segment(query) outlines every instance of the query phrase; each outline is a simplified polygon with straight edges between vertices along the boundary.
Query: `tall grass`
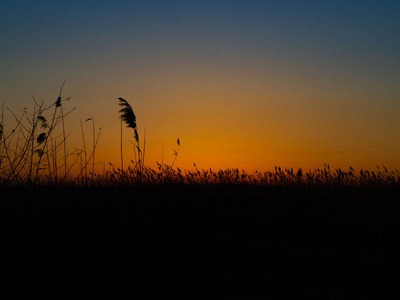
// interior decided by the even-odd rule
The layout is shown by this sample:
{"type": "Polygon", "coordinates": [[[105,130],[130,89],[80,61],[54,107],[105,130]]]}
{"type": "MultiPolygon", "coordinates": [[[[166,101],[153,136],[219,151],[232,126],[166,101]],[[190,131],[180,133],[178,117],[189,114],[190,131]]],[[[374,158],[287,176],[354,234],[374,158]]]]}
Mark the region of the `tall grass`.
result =
{"type": "Polygon", "coordinates": [[[82,173],[86,170],[92,157],[94,166],[94,155],[99,136],[94,139],[92,151],[88,154],[85,146],[81,148],[76,148],[69,153],[66,144],[69,135],[66,131],[65,120],[76,108],[64,110],[64,103],[72,97],[62,97],[62,87],[60,93],[55,102],[47,106],[43,101],[39,104],[33,97],[34,105],[32,110],[24,109],[19,116],[10,109],[2,105],[0,124],[0,186],[8,186],[19,185],[36,186],[46,184],[63,184],[82,181],[82,173]],[[79,160],[84,155],[84,159],[81,163],[81,170],[77,175],[73,175],[71,171],[76,167],[79,160]],[[6,112],[11,116],[11,121],[7,120],[5,116],[6,112]]]}
{"type": "MultiPolygon", "coordinates": [[[[357,187],[392,187],[396,186],[400,187],[400,175],[398,170],[390,171],[386,169],[385,171],[375,171],[361,170],[357,174],[351,167],[345,172],[340,169],[331,170],[330,168],[316,169],[305,172],[301,169],[296,170],[278,167],[273,171],[247,173],[243,170],[236,168],[221,169],[217,170],[207,169],[183,170],[164,164],[163,167],[159,162],[156,170],[151,168],[145,167],[141,173],[141,179],[140,184],[154,185],[165,184],[212,184],[235,185],[247,185],[281,187],[357,187]]],[[[115,169],[109,170],[105,174],[96,176],[94,185],[105,186],[133,185],[138,183],[137,178],[137,169],[128,166],[127,170],[115,169]]]]}
{"type": "MultiPolygon", "coordinates": [[[[118,98],[121,108],[119,112],[120,114],[120,120],[125,123],[127,127],[133,129],[133,135],[135,142],[132,141],[135,161],[134,162],[134,168],[139,170],[137,174],[140,178],[141,171],[143,171],[144,163],[144,154],[140,147],[138,129],[137,131],[136,117],[132,108],[130,104],[126,100],[122,98],[118,98]]],[[[121,167],[123,171],[123,166],[122,143],[122,127],[121,130],[121,167]]]]}
{"type": "Polygon", "coordinates": [[[32,110],[23,109],[18,116],[3,104],[1,108],[0,121],[0,186],[19,186],[24,185],[28,187],[45,185],[94,186],[149,185],[172,184],[212,184],[245,185],[284,187],[394,187],[400,187],[400,175],[398,170],[390,170],[383,166],[373,171],[365,170],[356,171],[350,166],[347,170],[333,169],[328,165],[312,170],[305,171],[298,169],[277,167],[273,170],[268,171],[248,173],[243,170],[235,169],[214,170],[206,169],[183,170],[174,166],[180,150],[181,142],[177,139],[177,150],[173,150],[174,159],[170,165],[164,164],[164,155],[161,163],[157,163],[157,168],[153,169],[145,166],[145,132],[142,146],[140,142],[136,117],[130,104],[124,98],[118,98],[121,127],[124,122],[128,128],[132,129],[132,140],[134,159],[125,169],[121,161],[121,168],[117,168],[110,162],[110,169],[106,171],[104,166],[102,173],[95,173],[95,155],[101,131],[101,127],[96,134],[94,118],[87,118],[85,122],[81,121],[82,147],[69,151],[66,142],[69,136],[66,131],[65,120],[75,109],[64,110],[64,105],[71,97],[63,98],[61,88],[60,93],[55,102],[46,106],[43,100],[40,104],[34,99],[34,106],[32,110]],[[90,120],[92,124],[92,148],[88,149],[84,133],[84,125],[90,120]],[[11,117],[11,121],[6,120],[6,114],[11,117]]]}

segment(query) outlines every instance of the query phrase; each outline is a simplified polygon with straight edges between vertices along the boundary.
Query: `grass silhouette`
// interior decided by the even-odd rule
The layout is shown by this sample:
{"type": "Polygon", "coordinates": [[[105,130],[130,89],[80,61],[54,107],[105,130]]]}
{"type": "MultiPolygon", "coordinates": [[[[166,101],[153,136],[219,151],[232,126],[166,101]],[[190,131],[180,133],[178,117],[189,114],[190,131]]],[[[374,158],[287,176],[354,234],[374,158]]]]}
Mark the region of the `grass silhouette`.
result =
{"type": "Polygon", "coordinates": [[[171,165],[157,163],[156,170],[144,165],[145,147],[140,147],[135,114],[127,101],[119,97],[121,123],[132,129],[137,156],[130,166],[118,168],[111,165],[111,170],[96,175],[93,168],[100,130],[96,133],[93,118],[85,121],[93,121],[93,148],[87,147],[81,124],[83,146],[69,153],[66,143],[68,136],[63,122],[73,110],[61,110],[66,100],[60,93],[56,101],[49,106],[35,101],[33,111],[23,110],[19,117],[3,105],[0,123],[0,208],[1,248],[6,261],[2,266],[4,274],[27,275],[31,284],[37,279],[37,269],[44,274],[39,280],[58,287],[58,292],[75,294],[81,290],[70,284],[71,278],[90,289],[90,294],[114,296],[124,292],[132,295],[161,296],[172,295],[179,298],[262,299],[269,298],[324,298],[337,299],[394,298],[399,295],[398,283],[388,270],[399,269],[400,233],[400,175],[398,170],[390,170],[383,166],[374,171],[334,169],[327,165],[322,169],[304,171],[278,167],[273,170],[249,174],[239,169],[211,170],[182,170],[174,166],[179,148],[171,165]],[[5,110],[11,115],[14,122],[5,122],[5,110]],[[88,285],[88,277],[97,282],[94,287],[88,285]],[[113,288],[112,281],[120,283],[118,288],[113,288]]]}
{"type": "Polygon", "coordinates": [[[95,163],[95,154],[101,130],[101,128],[96,137],[94,118],[88,118],[85,122],[92,121],[93,133],[93,148],[88,152],[81,122],[83,146],[69,153],[66,144],[68,136],[66,135],[65,120],[74,109],[64,112],[63,103],[71,98],[62,98],[63,85],[55,103],[48,105],[34,101],[34,106],[32,112],[24,109],[20,117],[7,108],[14,120],[15,124],[13,128],[7,128],[4,116],[4,103],[2,107],[0,126],[0,186],[43,185],[58,185],[79,186],[88,184],[88,169],[91,165],[90,182],[93,186],[110,186],[144,184],[148,185],[167,184],[217,184],[294,187],[311,187],[315,186],[336,187],[391,187],[400,185],[400,175],[398,170],[389,170],[384,166],[374,171],[364,170],[357,172],[350,166],[348,170],[332,169],[329,165],[325,164],[324,168],[304,171],[300,168],[296,170],[278,167],[271,171],[247,173],[243,170],[235,169],[216,170],[208,169],[189,171],[173,167],[180,150],[180,140],[177,139],[178,151],[174,150],[174,159],[171,165],[157,162],[158,168],[154,170],[144,165],[145,152],[145,139],[142,148],[140,145],[135,113],[128,101],[122,98],[118,98],[120,107],[120,120],[133,130],[135,159],[132,166],[117,168],[111,163],[112,170],[97,175],[94,170],[95,163]],[[79,171],[72,175],[71,170],[78,167],[79,171]],[[60,125],[62,130],[56,130],[60,125]]]}
{"type": "Polygon", "coordinates": [[[71,152],[67,151],[67,138],[65,124],[65,119],[74,109],[64,112],[63,103],[71,98],[63,98],[62,94],[63,84],[59,95],[54,103],[48,106],[35,100],[33,110],[24,109],[19,117],[7,108],[13,119],[15,124],[13,128],[7,128],[7,123],[4,116],[5,108],[3,103],[1,114],[0,127],[0,186],[43,185],[61,185],[74,186],[87,185],[89,180],[88,169],[90,169],[90,184],[94,186],[110,186],[144,184],[148,185],[167,184],[217,184],[294,187],[312,187],[316,186],[335,187],[392,187],[400,185],[400,175],[398,170],[389,170],[384,166],[373,171],[365,170],[356,171],[350,166],[348,170],[332,169],[329,165],[325,164],[324,168],[304,171],[300,168],[296,170],[285,168],[277,167],[272,171],[255,172],[250,174],[238,169],[212,170],[213,169],[188,171],[173,167],[180,150],[180,140],[177,139],[178,151],[174,150],[174,159],[171,165],[157,162],[158,168],[154,169],[145,166],[144,162],[145,154],[145,139],[142,148],[140,144],[135,113],[126,99],[119,98],[121,126],[124,122],[127,127],[133,129],[135,159],[132,166],[117,168],[110,162],[112,169],[99,175],[95,173],[95,154],[100,135],[101,128],[96,136],[94,118],[88,118],[85,122],[92,121],[92,130],[93,148],[88,152],[81,122],[81,127],[83,146],[71,152]],[[79,169],[74,175],[70,172],[74,167],[79,169]],[[56,131],[60,125],[62,130],[56,131]]]}

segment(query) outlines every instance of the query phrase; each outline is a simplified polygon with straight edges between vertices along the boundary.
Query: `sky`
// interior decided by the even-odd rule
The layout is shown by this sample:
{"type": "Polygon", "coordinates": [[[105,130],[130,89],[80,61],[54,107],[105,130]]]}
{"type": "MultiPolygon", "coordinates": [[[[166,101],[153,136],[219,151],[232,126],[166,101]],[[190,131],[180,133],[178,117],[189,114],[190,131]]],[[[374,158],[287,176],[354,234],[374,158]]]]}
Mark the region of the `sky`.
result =
{"type": "MultiPolygon", "coordinates": [[[[178,137],[181,145],[175,166],[183,169],[202,168],[239,168],[247,171],[272,169],[276,166],[310,169],[321,168],[327,163],[333,167],[370,169],[383,165],[391,169],[400,168],[400,1],[234,1],[149,1],[37,1],[1,0],[0,5],[0,102],[17,113],[25,107],[33,109],[32,96],[49,104],[55,102],[64,81],[63,96],[73,96],[64,106],[76,108],[66,121],[69,148],[82,147],[80,120],[94,118],[96,131],[101,130],[96,156],[98,167],[111,163],[120,167],[120,149],[121,139],[118,97],[126,98],[135,112],[141,141],[146,137],[146,164],[154,168],[157,162],[173,163],[178,137]]],[[[124,127],[122,140],[125,165],[133,158],[133,131],[124,127]]],[[[90,145],[92,125],[84,121],[84,132],[90,145]]]]}

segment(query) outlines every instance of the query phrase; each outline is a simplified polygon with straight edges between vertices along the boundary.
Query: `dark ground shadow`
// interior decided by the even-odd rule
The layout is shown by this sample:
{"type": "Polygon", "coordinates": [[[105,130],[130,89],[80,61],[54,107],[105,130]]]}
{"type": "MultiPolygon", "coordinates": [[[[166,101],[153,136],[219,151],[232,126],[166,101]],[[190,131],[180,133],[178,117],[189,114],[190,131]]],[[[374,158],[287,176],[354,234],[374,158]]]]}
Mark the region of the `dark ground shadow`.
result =
{"type": "Polygon", "coordinates": [[[97,295],[105,296],[150,297],[198,298],[257,299],[265,298],[328,299],[358,299],[373,298],[386,299],[400,295],[396,275],[399,271],[400,235],[400,204],[399,189],[266,188],[242,186],[172,186],[82,189],[44,188],[29,193],[18,189],[2,190],[0,203],[2,263],[2,272],[8,284],[17,286],[14,290],[15,295],[26,292],[50,297],[71,296],[87,297],[97,295]]]}

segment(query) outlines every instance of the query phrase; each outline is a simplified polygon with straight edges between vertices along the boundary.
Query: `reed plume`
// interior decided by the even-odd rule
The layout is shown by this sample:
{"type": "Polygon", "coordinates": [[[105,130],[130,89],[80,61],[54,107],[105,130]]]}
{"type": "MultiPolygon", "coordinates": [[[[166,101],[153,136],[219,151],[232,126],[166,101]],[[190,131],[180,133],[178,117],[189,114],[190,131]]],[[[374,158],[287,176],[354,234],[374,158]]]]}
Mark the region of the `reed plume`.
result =
{"type": "Polygon", "coordinates": [[[171,165],[172,168],[174,164],[179,153],[180,149],[180,139],[179,138],[177,139],[178,151],[174,150],[176,149],[172,149],[174,153],[175,158],[174,159],[171,165]]]}
{"type": "Polygon", "coordinates": [[[37,142],[39,145],[43,143],[46,139],[47,138],[46,133],[41,133],[37,138],[37,142]]]}
{"type": "Polygon", "coordinates": [[[120,114],[120,119],[126,123],[128,128],[131,128],[136,129],[136,117],[131,106],[130,105],[126,100],[122,98],[118,98],[119,102],[119,105],[122,107],[119,112],[120,114]]]}
{"type": "MultiPolygon", "coordinates": [[[[125,122],[128,128],[132,128],[134,131],[134,138],[136,142],[136,148],[138,151],[138,159],[137,163],[139,166],[140,171],[143,167],[142,155],[143,155],[139,145],[139,137],[137,129],[136,118],[136,117],[130,104],[124,99],[120,97],[119,99],[118,97],[119,103],[119,105],[122,107],[119,112],[120,114],[120,118],[121,122],[125,122]]],[[[121,154],[121,162],[122,160],[122,152],[121,154]]],[[[120,163],[123,164],[123,162],[120,163]]],[[[122,139],[121,142],[122,144],[122,139]]]]}

